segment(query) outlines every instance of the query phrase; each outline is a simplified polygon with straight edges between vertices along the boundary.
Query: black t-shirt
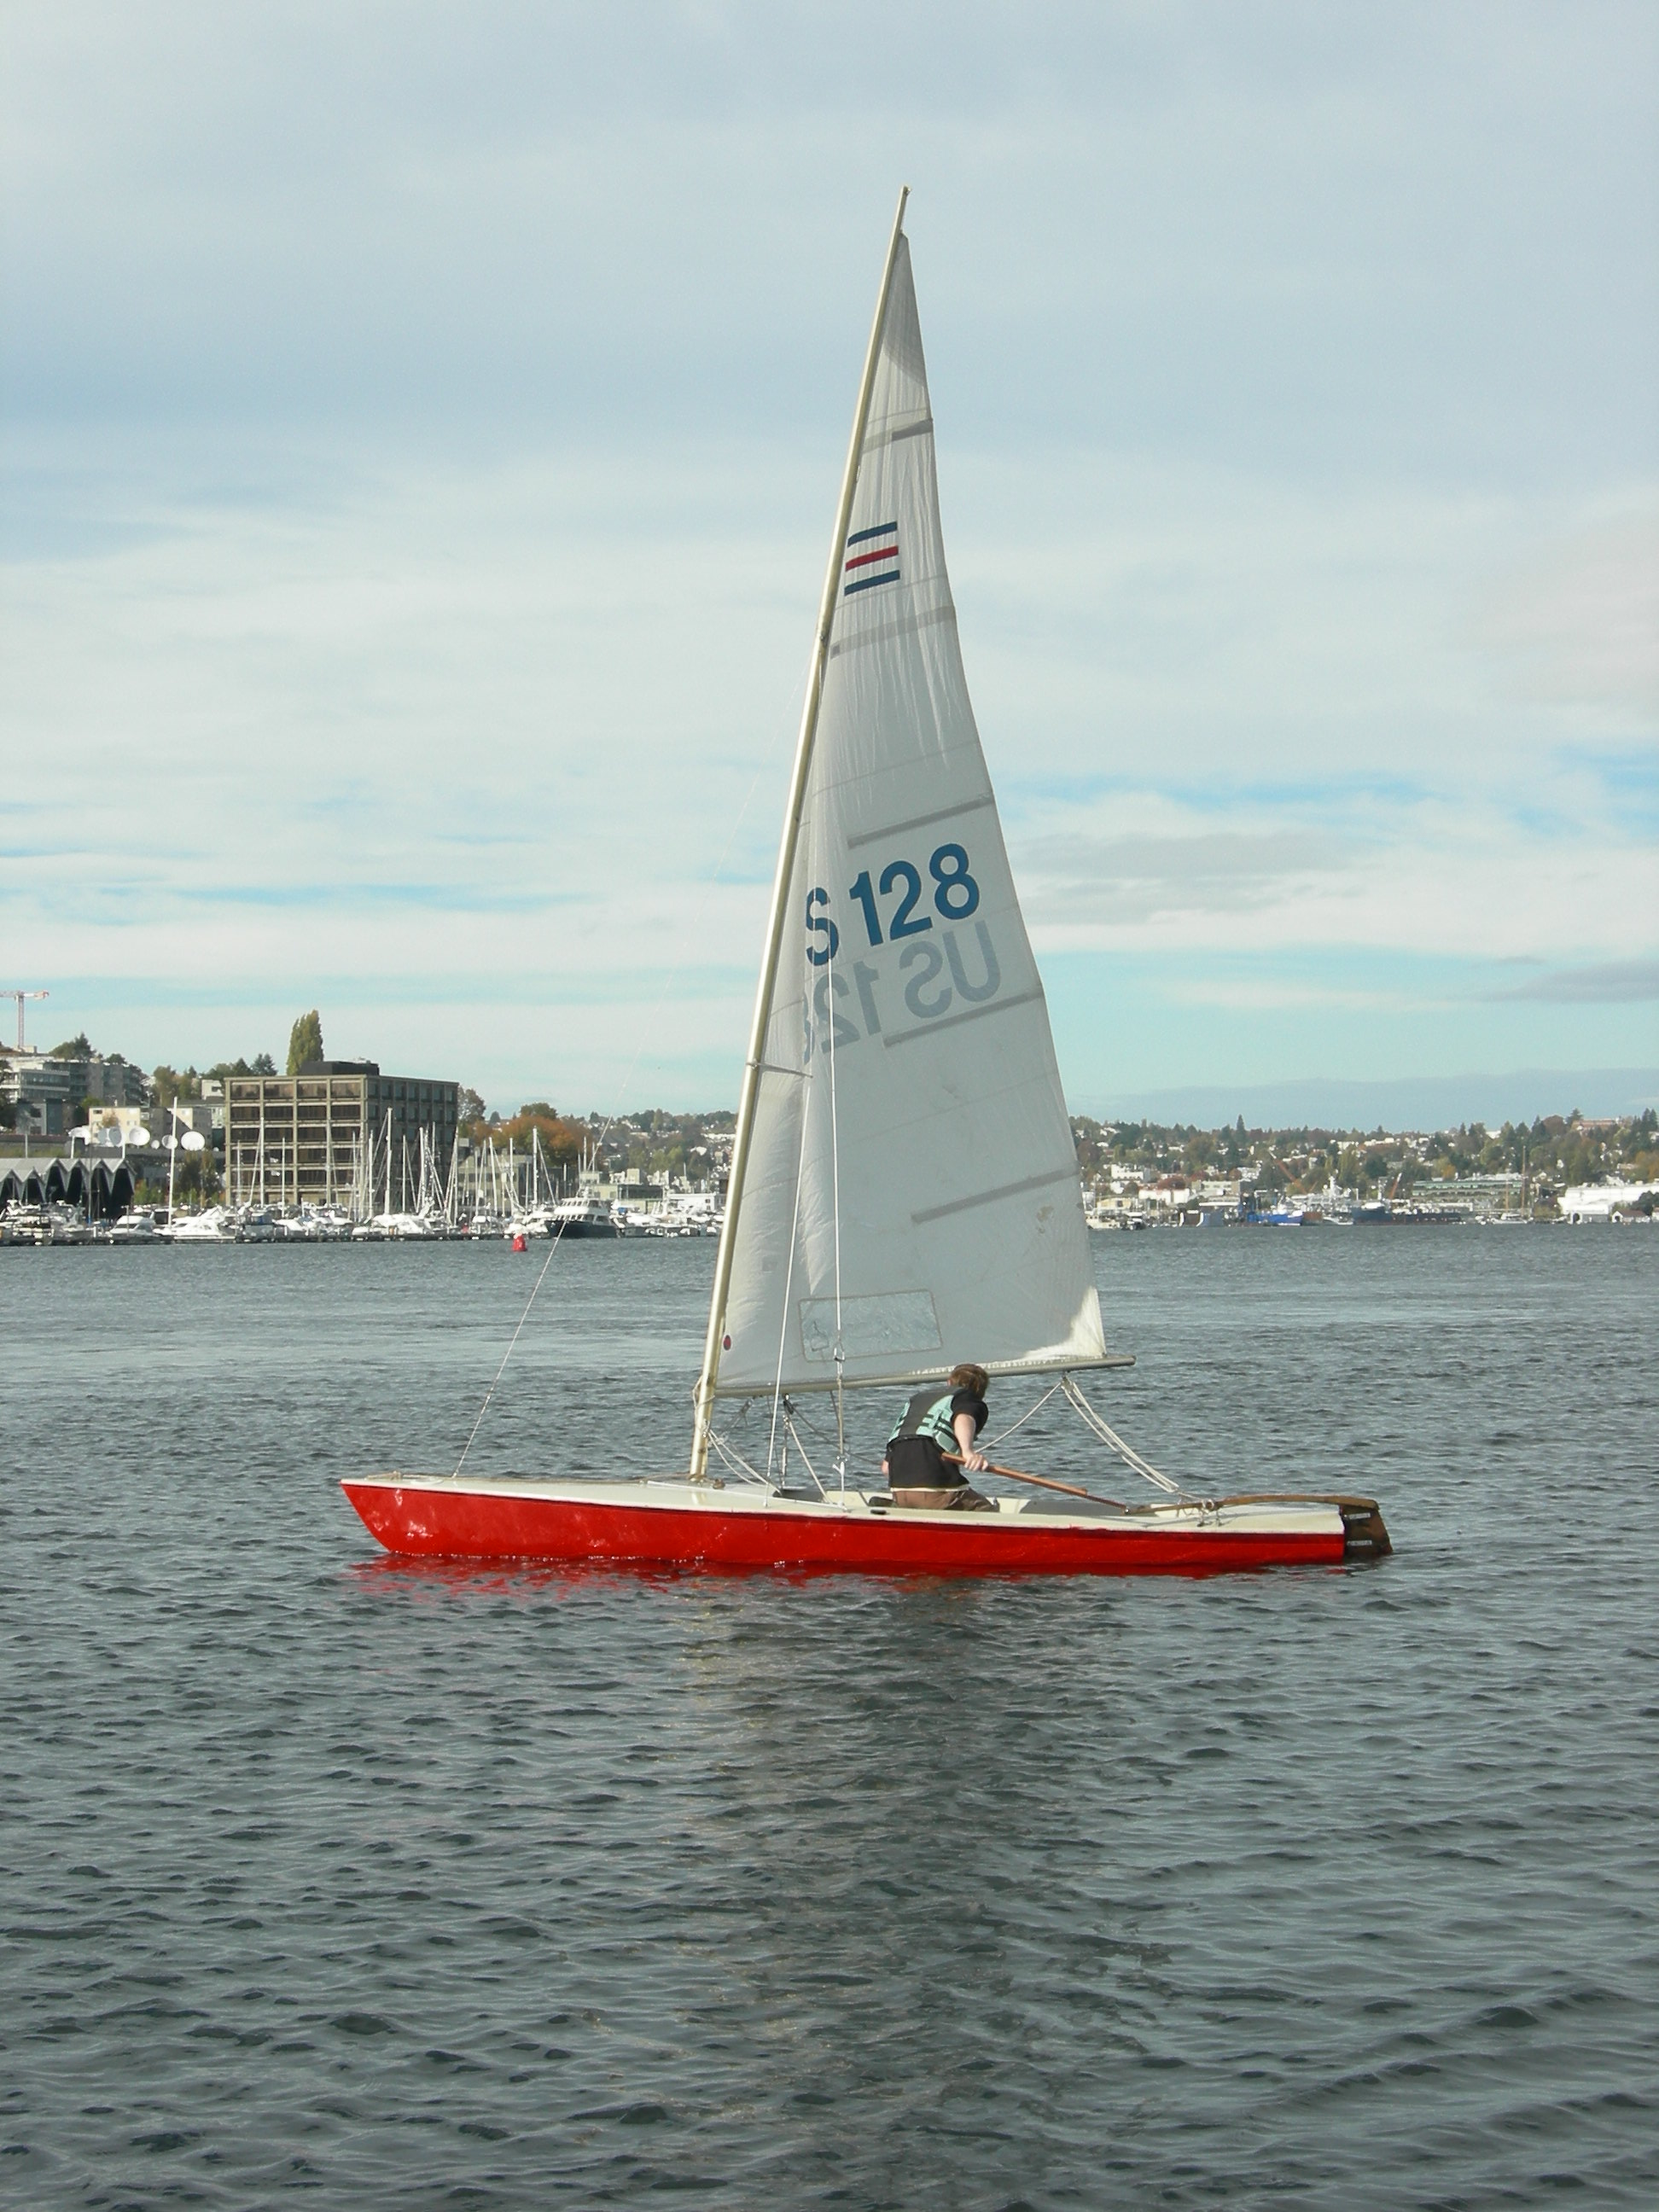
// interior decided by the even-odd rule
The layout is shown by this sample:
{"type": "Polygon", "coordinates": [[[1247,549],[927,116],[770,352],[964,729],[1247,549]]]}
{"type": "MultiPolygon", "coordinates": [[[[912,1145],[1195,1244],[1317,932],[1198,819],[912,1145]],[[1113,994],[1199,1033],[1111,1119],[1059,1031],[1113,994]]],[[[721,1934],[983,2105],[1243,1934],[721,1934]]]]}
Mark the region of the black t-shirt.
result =
{"type": "Polygon", "coordinates": [[[983,1428],[988,1418],[988,1407],[987,1402],[970,1389],[957,1391],[952,1396],[951,1411],[953,1423],[957,1414],[966,1413],[973,1418],[975,1437],[983,1428]]]}

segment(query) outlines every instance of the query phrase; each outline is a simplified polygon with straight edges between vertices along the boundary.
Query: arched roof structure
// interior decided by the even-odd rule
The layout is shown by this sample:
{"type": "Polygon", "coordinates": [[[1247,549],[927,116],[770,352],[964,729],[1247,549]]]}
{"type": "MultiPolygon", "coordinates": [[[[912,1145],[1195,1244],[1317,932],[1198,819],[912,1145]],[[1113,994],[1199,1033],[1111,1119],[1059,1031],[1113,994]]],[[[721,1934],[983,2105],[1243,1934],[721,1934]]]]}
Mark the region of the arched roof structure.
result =
{"type": "Polygon", "coordinates": [[[79,1157],[13,1163],[0,1177],[0,1205],[61,1203],[82,1209],[89,1221],[113,1220],[132,1207],[135,1187],[132,1170],[125,1160],[90,1159],[79,1157]]]}

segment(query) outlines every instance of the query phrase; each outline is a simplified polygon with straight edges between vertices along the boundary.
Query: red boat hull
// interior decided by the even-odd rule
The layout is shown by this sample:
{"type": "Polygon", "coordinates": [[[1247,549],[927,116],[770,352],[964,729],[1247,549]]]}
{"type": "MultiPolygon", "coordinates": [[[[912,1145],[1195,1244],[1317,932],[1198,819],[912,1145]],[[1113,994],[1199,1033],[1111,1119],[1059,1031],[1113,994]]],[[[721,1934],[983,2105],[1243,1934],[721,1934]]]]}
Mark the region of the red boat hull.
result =
{"type": "Polygon", "coordinates": [[[343,1483],[347,1498],[378,1541],[394,1553],[434,1558],[606,1562],[722,1571],[820,1571],[899,1576],[1204,1574],[1280,1565],[1340,1564],[1347,1548],[1340,1515],[1310,1513],[1304,1528],[1227,1528],[1224,1513],[1207,1523],[1169,1524],[1152,1518],[1079,1524],[1010,1515],[915,1515],[893,1511],[816,1511],[639,1503],[624,1497],[574,1498],[382,1478],[343,1483]]]}

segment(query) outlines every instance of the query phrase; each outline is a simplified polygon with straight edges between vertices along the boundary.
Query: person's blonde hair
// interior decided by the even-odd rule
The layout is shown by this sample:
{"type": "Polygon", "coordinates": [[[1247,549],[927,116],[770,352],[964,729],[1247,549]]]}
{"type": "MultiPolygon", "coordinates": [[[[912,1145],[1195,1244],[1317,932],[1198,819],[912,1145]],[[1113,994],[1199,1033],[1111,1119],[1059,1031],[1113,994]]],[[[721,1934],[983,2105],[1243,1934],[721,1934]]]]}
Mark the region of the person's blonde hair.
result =
{"type": "Polygon", "coordinates": [[[988,1388],[989,1377],[985,1368],[973,1363],[963,1363],[951,1369],[947,1379],[953,1390],[970,1390],[976,1395],[983,1397],[988,1388]]]}

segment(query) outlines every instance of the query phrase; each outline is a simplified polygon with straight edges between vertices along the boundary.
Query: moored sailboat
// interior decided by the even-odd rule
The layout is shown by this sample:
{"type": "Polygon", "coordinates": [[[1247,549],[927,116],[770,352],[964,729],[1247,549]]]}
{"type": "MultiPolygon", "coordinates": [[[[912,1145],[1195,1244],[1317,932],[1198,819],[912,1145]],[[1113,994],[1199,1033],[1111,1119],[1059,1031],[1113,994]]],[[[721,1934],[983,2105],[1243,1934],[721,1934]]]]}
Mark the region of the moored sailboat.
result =
{"type": "Polygon", "coordinates": [[[657,1479],[469,1478],[398,1473],[351,1479],[343,1487],[368,1528],[389,1550],[433,1555],[943,1574],[1194,1572],[1340,1559],[1389,1548],[1381,1517],[1369,1498],[1188,1496],[1123,1444],[1082,1393],[1079,1375],[1133,1364],[1105,1343],[1072,1138],[1040,977],[1020,913],[963,667],[939,524],[932,414],[901,200],[878,297],[814,641],[742,1091],[687,1470],[657,1479]],[[849,1473],[846,1422],[853,1393],[914,1393],[971,1358],[996,1378],[1036,1378],[1071,1403],[1094,1434],[1162,1494],[1134,1507],[1054,1484],[975,1513],[896,1507],[884,1481],[849,1473]],[[835,1448],[821,1478],[802,1442],[800,1411],[810,1401],[833,1412],[835,1448]],[[732,1417],[763,1411],[763,1454],[732,1417]]]}

